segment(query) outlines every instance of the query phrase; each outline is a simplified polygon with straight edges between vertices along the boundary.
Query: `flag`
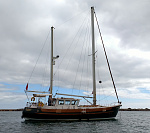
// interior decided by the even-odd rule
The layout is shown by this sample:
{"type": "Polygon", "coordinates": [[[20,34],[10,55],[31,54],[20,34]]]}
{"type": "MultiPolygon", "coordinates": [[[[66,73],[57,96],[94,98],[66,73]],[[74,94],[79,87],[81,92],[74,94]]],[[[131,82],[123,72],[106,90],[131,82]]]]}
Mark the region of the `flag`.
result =
{"type": "Polygon", "coordinates": [[[26,86],[26,92],[28,89],[28,82],[26,86]]]}

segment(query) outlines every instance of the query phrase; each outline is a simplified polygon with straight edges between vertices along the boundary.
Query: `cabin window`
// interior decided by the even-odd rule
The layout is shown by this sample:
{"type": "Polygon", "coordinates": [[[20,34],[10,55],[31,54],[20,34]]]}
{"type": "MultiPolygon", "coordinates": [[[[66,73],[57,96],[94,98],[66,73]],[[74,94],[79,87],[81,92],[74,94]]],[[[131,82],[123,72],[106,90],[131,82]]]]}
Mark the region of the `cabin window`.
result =
{"type": "Polygon", "coordinates": [[[64,105],[64,100],[59,100],[59,105],[64,105]]]}
{"type": "Polygon", "coordinates": [[[77,103],[77,101],[73,100],[71,103],[71,105],[76,105],[77,103]]]}
{"type": "Polygon", "coordinates": [[[70,100],[65,100],[65,105],[70,105],[70,100]]]}

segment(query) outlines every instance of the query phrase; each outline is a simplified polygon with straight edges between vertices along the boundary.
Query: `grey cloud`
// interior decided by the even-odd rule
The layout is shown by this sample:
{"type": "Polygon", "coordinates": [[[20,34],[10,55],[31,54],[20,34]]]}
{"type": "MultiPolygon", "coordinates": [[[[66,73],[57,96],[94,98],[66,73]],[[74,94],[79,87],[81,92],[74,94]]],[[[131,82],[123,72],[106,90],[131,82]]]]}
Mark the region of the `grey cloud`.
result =
{"type": "MultiPolygon", "coordinates": [[[[7,1],[0,1],[0,15],[1,19],[0,24],[0,74],[1,72],[0,82],[23,83],[27,82],[40,52],[51,26],[56,28],[54,32],[55,38],[54,55],[61,55],[56,64],[55,68],[58,68],[61,61],[64,56],[64,52],[67,50],[72,38],[76,35],[75,32],[78,32],[79,26],[82,24],[83,20],[91,6],[95,6],[96,14],[98,18],[102,33],[105,43],[105,37],[112,36],[121,40],[118,45],[120,52],[115,49],[110,49],[106,43],[106,48],[111,66],[114,77],[118,88],[132,88],[139,81],[149,78],[149,66],[148,59],[146,59],[130,56],[124,53],[124,49],[127,51],[134,48],[143,51],[150,51],[149,40],[149,33],[150,29],[149,22],[149,14],[150,12],[148,0],[141,1],[117,0],[114,1],[110,0],[101,1],[79,0],[73,2],[69,0],[59,1],[41,1],[37,0],[25,1],[15,0],[13,1],[9,0],[7,1]]],[[[73,51],[69,51],[65,57],[61,70],[59,83],[63,86],[67,84],[69,88],[73,82],[72,80],[76,76],[73,72],[77,69],[80,56],[81,46],[80,46],[84,41],[84,36],[87,29],[84,26],[83,34],[80,35],[80,45],[76,47],[74,43],[72,46],[74,52],[74,58],[68,67],[68,71],[64,78],[63,72],[70,58],[69,54],[73,52],[73,51]],[[72,78],[70,78],[70,74],[72,78]]],[[[98,58],[100,66],[98,68],[100,72],[100,77],[106,85],[103,86],[107,87],[111,84],[108,80],[110,80],[109,73],[107,69],[106,62],[104,59],[98,58]]],[[[37,75],[33,75],[39,78],[31,81],[37,83],[43,74],[42,71],[45,67],[43,63],[46,59],[42,56],[39,62],[39,66],[36,71],[37,75]]],[[[86,72],[79,68],[78,72],[83,74],[83,79],[84,85],[86,80],[90,83],[91,82],[87,77],[86,72]]],[[[80,85],[80,79],[81,75],[77,75],[76,82],[78,82],[77,89],[80,85]]],[[[102,51],[98,51],[98,54],[103,56],[102,51]]],[[[84,62],[84,58],[82,55],[81,62],[84,62]]],[[[138,86],[144,85],[140,82],[139,82],[138,86]]],[[[50,43],[50,35],[47,42],[50,43]]],[[[43,53],[48,50],[49,46],[43,53]]],[[[86,58],[88,58],[88,54],[86,58]]]]}

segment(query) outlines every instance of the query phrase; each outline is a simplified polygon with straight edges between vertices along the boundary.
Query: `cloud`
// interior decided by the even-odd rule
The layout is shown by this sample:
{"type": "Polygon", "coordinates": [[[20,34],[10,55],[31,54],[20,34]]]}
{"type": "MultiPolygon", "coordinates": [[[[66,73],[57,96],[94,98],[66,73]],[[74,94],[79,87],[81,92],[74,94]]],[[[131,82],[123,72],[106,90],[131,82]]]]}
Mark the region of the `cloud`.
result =
{"type": "MultiPolygon", "coordinates": [[[[150,51],[149,40],[149,20],[149,1],[147,0],[141,2],[140,0],[134,1],[125,0],[121,1],[117,0],[113,1],[109,0],[101,1],[82,0],[82,2],[78,0],[73,2],[68,0],[59,0],[53,1],[45,0],[41,2],[40,0],[21,1],[17,0],[13,1],[9,0],[7,1],[0,1],[0,17],[1,15],[0,27],[0,91],[4,93],[2,98],[7,99],[5,96],[9,95],[8,91],[14,92],[16,91],[15,87],[11,87],[5,86],[6,83],[14,85],[19,84],[25,85],[28,81],[36,62],[36,61],[48,35],[49,35],[42,53],[37,64],[37,66],[33,73],[31,80],[32,83],[37,83],[41,82],[41,77],[45,76],[46,83],[44,80],[46,86],[49,82],[49,68],[46,68],[45,64],[46,60],[49,64],[49,59],[44,57],[44,56],[48,57],[47,52],[50,48],[48,44],[50,43],[50,37],[49,33],[51,25],[55,27],[54,34],[54,55],[60,55],[60,57],[55,64],[56,72],[54,85],[63,87],[81,89],[87,92],[91,92],[92,85],[92,81],[89,77],[92,73],[89,67],[88,70],[89,74],[87,74],[87,66],[91,67],[91,64],[86,62],[90,56],[91,52],[88,51],[91,46],[87,47],[83,44],[89,44],[86,42],[91,41],[85,34],[89,36],[90,30],[86,25],[90,26],[90,16],[90,7],[95,6],[96,13],[100,26],[112,71],[116,84],[118,92],[121,98],[149,99],[148,92],[142,92],[140,88],[150,89],[149,78],[149,60],[150,51]],[[88,53],[84,56],[85,50],[88,53]],[[76,41],[72,40],[76,37],[76,41]],[[82,61],[84,65],[80,65],[82,61]],[[82,51],[85,47],[87,49],[82,51]],[[89,18],[86,19],[88,14],[89,18]],[[83,84],[81,86],[81,80],[83,84]]],[[[102,50],[99,50],[100,46],[100,40],[96,34],[97,63],[96,61],[99,74],[97,72],[97,79],[102,81],[102,86],[109,91],[112,86],[104,55],[102,50]],[[102,59],[98,57],[102,55],[102,59]]],[[[17,89],[24,90],[23,86],[17,89]]],[[[19,94],[15,94],[15,97],[20,97],[19,94]]],[[[98,89],[100,88],[97,82],[98,89]]],[[[90,58],[88,62],[92,61],[90,58]]]]}
{"type": "Polygon", "coordinates": [[[13,109],[20,108],[24,108],[26,101],[26,96],[22,93],[7,92],[1,92],[0,97],[1,103],[0,104],[0,108],[3,109],[13,109]]]}

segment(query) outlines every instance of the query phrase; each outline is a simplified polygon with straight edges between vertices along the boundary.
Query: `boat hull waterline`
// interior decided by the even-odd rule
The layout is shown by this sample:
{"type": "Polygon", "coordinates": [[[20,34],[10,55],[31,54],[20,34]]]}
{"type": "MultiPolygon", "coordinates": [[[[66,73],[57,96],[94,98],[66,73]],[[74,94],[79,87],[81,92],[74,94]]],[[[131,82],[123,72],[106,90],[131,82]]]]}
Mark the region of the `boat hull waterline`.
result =
{"type": "Polygon", "coordinates": [[[35,108],[25,107],[22,114],[22,118],[24,118],[26,120],[43,120],[60,121],[73,121],[90,120],[95,120],[106,119],[110,119],[115,118],[117,114],[120,107],[120,105],[116,105],[118,106],[106,107],[104,107],[88,109],[57,109],[53,109],[35,108]]]}

